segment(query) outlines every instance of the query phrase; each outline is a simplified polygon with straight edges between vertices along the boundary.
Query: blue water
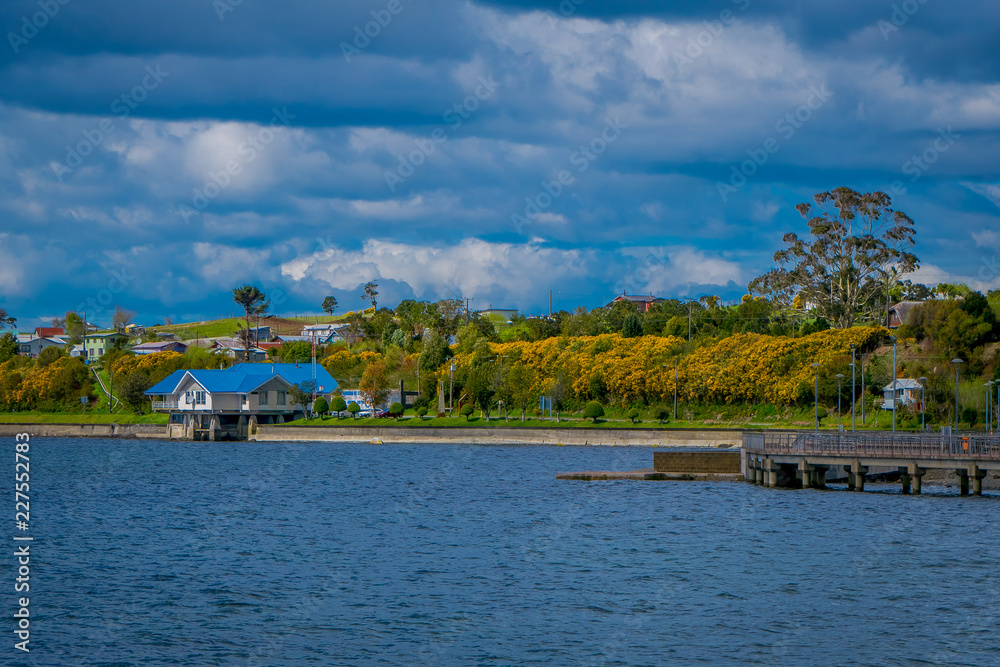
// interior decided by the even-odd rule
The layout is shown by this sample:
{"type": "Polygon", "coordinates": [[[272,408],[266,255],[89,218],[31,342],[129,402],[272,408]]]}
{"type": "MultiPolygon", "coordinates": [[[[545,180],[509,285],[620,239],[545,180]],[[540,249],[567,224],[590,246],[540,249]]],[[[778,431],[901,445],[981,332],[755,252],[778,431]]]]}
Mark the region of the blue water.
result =
{"type": "MultiPolygon", "coordinates": [[[[32,445],[32,653],[15,652],[9,619],[2,664],[51,665],[461,665],[856,664],[1000,665],[999,497],[959,498],[952,489],[917,497],[900,495],[889,485],[864,493],[768,490],[738,483],[598,482],[556,481],[556,471],[648,467],[653,453],[643,448],[510,447],[219,443],[37,439],[32,445]]],[[[14,609],[12,585],[0,582],[3,609],[14,609]]]]}

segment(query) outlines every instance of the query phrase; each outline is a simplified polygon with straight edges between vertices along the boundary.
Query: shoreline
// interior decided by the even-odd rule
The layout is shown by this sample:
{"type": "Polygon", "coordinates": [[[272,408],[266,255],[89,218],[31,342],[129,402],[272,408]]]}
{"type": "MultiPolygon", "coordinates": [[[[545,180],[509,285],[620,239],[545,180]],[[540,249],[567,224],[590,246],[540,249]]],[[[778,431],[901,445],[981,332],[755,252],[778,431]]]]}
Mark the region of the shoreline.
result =
{"type": "MultiPolygon", "coordinates": [[[[310,442],[396,444],[436,444],[586,446],[623,446],[717,448],[737,447],[741,445],[743,429],[645,429],[527,428],[393,427],[333,427],[290,425],[259,425],[247,440],[258,442],[310,442]]],[[[170,440],[167,425],[155,424],[21,423],[0,423],[0,437],[13,437],[19,433],[28,433],[34,438],[59,437],[159,439],[170,440]]]]}

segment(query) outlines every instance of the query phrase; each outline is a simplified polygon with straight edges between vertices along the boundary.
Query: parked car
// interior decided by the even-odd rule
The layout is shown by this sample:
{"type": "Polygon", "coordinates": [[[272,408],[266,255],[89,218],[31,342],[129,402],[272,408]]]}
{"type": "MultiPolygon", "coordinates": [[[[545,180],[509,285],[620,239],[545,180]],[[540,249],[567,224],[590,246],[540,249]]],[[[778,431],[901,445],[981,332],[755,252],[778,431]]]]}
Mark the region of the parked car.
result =
{"type": "Polygon", "coordinates": [[[375,414],[376,419],[377,418],[386,418],[390,417],[389,411],[385,410],[384,411],[380,411],[375,414]]]}

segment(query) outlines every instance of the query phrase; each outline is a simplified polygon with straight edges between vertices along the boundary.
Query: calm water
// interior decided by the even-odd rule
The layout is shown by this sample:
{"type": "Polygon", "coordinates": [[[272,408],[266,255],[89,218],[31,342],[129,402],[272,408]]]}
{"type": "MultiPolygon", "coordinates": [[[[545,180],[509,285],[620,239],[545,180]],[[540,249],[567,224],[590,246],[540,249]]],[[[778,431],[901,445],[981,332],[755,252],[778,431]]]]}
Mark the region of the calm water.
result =
{"type": "MultiPolygon", "coordinates": [[[[1000,664],[999,497],[959,498],[950,490],[914,498],[891,492],[776,491],[731,483],[556,482],[556,471],[651,466],[652,450],[633,448],[390,446],[314,444],[295,445],[38,439],[32,446],[32,652],[26,660],[14,651],[10,619],[2,664],[113,665],[550,664],[554,665],[758,664],[1000,664]]],[[[4,582],[3,607],[12,610],[14,594],[4,582]]]]}

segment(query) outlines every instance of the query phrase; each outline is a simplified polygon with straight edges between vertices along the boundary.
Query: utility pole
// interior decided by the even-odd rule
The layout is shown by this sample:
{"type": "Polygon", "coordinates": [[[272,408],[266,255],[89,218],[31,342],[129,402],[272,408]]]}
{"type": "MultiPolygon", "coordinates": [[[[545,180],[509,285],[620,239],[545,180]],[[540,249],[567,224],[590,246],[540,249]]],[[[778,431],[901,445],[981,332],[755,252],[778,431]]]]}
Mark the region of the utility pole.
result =
{"type": "Polygon", "coordinates": [[[690,344],[692,337],[692,303],[689,299],[689,330],[688,341],[690,344]]]}
{"type": "Polygon", "coordinates": [[[466,325],[470,324],[469,323],[470,307],[470,303],[474,298],[465,297],[466,305],[465,311],[466,317],[466,325]]]}

